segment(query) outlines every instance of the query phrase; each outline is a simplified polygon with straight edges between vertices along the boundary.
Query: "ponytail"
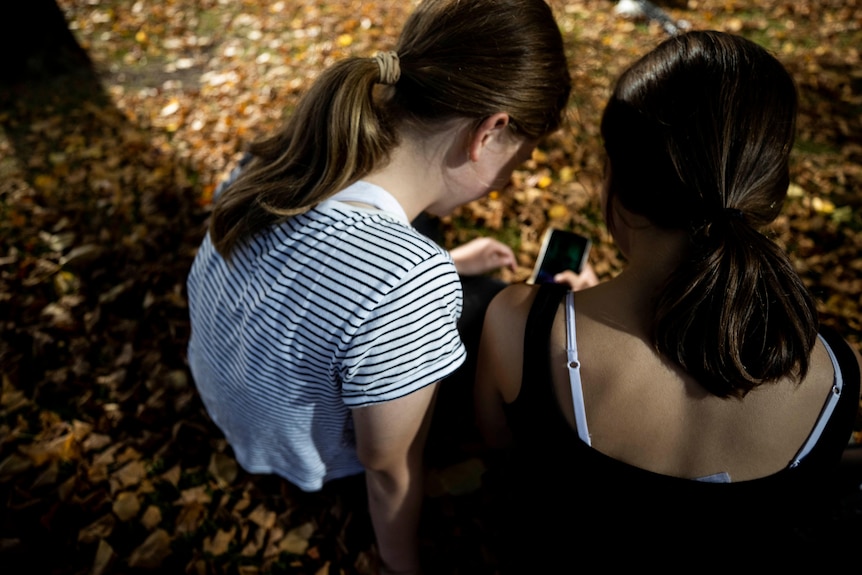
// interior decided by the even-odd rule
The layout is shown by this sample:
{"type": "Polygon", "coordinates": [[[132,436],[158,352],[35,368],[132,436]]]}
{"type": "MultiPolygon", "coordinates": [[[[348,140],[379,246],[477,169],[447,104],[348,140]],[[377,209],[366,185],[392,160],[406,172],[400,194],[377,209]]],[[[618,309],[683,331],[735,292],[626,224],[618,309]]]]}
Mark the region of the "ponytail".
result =
{"type": "Polygon", "coordinates": [[[742,397],[760,384],[788,377],[800,379],[806,374],[819,326],[816,305],[785,252],[759,231],[776,219],[789,185],[789,156],[794,143],[797,96],[793,79],[777,59],[757,44],[740,36],[714,31],[691,31],[665,41],[626,70],[619,79],[603,114],[601,128],[611,168],[607,189],[606,213],[618,204],[664,230],[687,230],[690,244],[683,260],[655,297],[652,336],[657,350],[687,371],[710,392],[721,397],[742,397]]]}
{"type": "Polygon", "coordinates": [[[371,58],[349,58],[335,64],[323,72],[300,102],[284,129],[271,137],[252,144],[248,149],[254,158],[229,188],[217,198],[210,226],[212,241],[220,253],[227,258],[238,243],[282,218],[303,213],[355,181],[386,160],[396,140],[395,131],[372,99],[372,92],[381,72],[376,60],[371,58]]]}
{"type": "Polygon", "coordinates": [[[655,302],[653,328],[653,339],[658,351],[682,367],[710,392],[719,397],[742,397],[759,384],[777,380],[789,374],[800,379],[807,373],[809,356],[815,342],[818,324],[816,305],[785,253],[778,246],[739,217],[724,215],[725,219],[710,225],[709,236],[696,238],[689,261],[681,265],[669,279],[655,302]]]}
{"type": "Polygon", "coordinates": [[[478,122],[502,110],[510,116],[509,129],[526,138],[539,139],[559,128],[572,86],[562,36],[550,6],[543,0],[422,0],[406,22],[394,52],[385,52],[374,58],[349,58],[324,71],[301,101],[285,127],[274,136],[249,146],[253,158],[236,180],[217,198],[209,230],[215,247],[226,258],[238,244],[281,219],[304,212],[388,162],[402,125],[410,125],[418,131],[433,131],[460,117],[478,122]]]}

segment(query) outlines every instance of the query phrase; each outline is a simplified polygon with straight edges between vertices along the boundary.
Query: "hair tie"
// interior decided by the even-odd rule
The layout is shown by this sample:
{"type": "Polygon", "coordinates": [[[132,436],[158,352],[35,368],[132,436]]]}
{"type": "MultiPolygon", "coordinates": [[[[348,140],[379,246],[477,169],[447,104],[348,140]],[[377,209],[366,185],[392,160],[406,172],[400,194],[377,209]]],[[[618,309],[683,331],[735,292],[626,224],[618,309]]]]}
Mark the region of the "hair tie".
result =
{"type": "Polygon", "coordinates": [[[740,210],[736,208],[728,208],[723,208],[723,213],[726,218],[733,220],[733,219],[744,220],[745,218],[744,213],[740,210]]]}
{"type": "Polygon", "coordinates": [[[745,223],[746,220],[744,212],[740,209],[727,207],[714,212],[711,216],[707,216],[700,219],[695,219],[689,222],[689,235],[696,244],[703,244],[713,238],[718,234],[722,235],[728,231],[731,222],[736,221],[745,223]]]}
{"type": "Polygon", "coordinates": [[[397,83],[400,77],[400,62],[397,52],[394,51],[378,52],[374,57],[378,66],[379,72],[379,83],[386,85],[393,85],[397,83]]]}

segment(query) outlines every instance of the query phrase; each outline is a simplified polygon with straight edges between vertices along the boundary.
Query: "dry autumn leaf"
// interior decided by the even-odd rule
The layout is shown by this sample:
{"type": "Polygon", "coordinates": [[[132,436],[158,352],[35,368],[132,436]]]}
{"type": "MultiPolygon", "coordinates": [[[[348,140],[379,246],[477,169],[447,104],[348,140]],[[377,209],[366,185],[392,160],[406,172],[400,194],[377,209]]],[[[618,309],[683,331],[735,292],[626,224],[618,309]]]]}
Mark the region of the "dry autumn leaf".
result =
{"type": "Polygon", "coordinates": [[[145,464],[141,461],[131,461],[110,475],[111,479],[112,489],[122,489],[137,485],[147,476],[147,472],[145,464]]]}
{"type": "MultiPolygon", "coordinates": [[[[413,3],[347,0],[337,2],[177,0],[165,3],[58,0],[59,17],[95,65],[91,74],[42,89],[31,81],[0,92],[0,295],[2,383],[0,394],[0,492],[4,503],[0,542],[25,558],[33,573],[105,575],[133,570],[250,575],[275,571],[364,575],[375,572],[376,551],[360,503],[350,505],[331,493],[301,494],[269,478],[240,473],[194,391],[185,356],[189,330],[183,283],[211,210],[212,193],[253,139],[280,125],[322,66],[348,55],[368,56],[390,48],[413,3]]],[[[862,127],[859,65],[860,9],[857,2],[700,0],[665,4],[696,27],[736,30],[764,44],[784,60],[799,85],[801,110],[788,199],[774,232],[817,296],[824,322],[839,326],[858,347],[862,345],[862,127]]],[[[563,129],[545,139],[504,188],[455,212],[443,222],[447,247],[486,233],[513,245],[520,269],[500,273],[504,281],[523,281],[537,256],[542,230],[552,223],[571,227],[595,240],[590,260],[600,279],[614,276],[624,263],[603,222],[599,197],[605,165],[598,128],[604,99],[621,68],[665,36],[661,28],[614,18],[609,0],[550,1],[572,52],[573,95],[563,129]]],[[[466,572],[482,575],[494,567],[487,525],[478,513],[481,491],[474,491],[479,467],[446,472],[424,509],[429,534],[422,544],[466,572]]]]}
{"type": "Polygon", "coordinates": [[[309,539],[315,531],[315,527],[313,523],[309,522],[297,527],[289,530],[285,535],[278,543],[278,550],[297,555],[302,555],[307,551],[309,544],[309,539]]]}
{"type": "Polygon", "coordinates": [[[116,524],[116,517],[109,513],[104,515],[86,527],[80,530],[78,534],[78,541],[85,544],[94,542],[101,539],[106,539],[111,535],[116,524]]]}
{"type": "Polygon", "coordinates": [[[110,572],[110,570],[116,558],[116,553],[107,541],[100,539],[97,548],[95,557],[90,571],[90,575],[102,575],[110,572]]]}
{"type": "Polygon", "coordinates": [[[162,563],[171,553],[171,536],[163,529],[159,529],[154,531],[136,548],[131,553],[129,557],[129,565],[134,568],[155,569],[159,567],[162,563]]]}
{"type": "Polygon", "coordinates": [[[137,516],[141,507],[141,503],[137,494],[129,491],[124,491],[115,495],[112,508],[115,515],[123,522],[129,521],[137,516]]]}
{"type": "Polygon", "coordinates": [[[222,530],[220,529],[216,531],[215,535],[204,539],[203,546],[204,552],[209,553],[216,557],[223,555],[227,552],[234,539],[236,532],[236,528],[232,527],[229,531],[222,530]]]}
{"type": "Polygon", "coordinates": [[[152,530],[162,522],[163,516],[161,510],[156,505],[149,505],[141,517],[141,524],[148,530],[152,530]]]}
{"type": "Polygon", "coordinates": [[[191,534],[197,531],[197,530],[206,518],[207,514],[207,510],[205,506],[197,502],[184,504],[176,518],[175,527],[176,534],[191,534]]]}
{"type": "Polygon", "coordinates": [[[275,526],[276,514],[274,511],[266,509],[262,504],[252,511],[248,518],[250,521],[265,529],[271,529],[275,526]]]}
{"type": "Polygon", "coordinates": [[[235,459],[223,453],[213,453],[208,469],[209,473],[216,479],[218,485],[223,488],[232,483],[235,479],[238,473],[238,466],[235,459]]]}

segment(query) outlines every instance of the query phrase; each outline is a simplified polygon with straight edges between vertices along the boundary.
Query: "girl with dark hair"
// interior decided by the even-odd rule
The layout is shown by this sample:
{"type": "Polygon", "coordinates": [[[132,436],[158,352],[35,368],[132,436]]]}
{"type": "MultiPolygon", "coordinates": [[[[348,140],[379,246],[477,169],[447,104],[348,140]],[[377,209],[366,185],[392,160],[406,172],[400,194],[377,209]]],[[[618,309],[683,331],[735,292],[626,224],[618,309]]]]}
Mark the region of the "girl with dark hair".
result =
{"type": "MultiPolygon", "coordinates": [[[[479,353],[476,390],[479,423],[489,444],[508,449],[500,478],[509,497],[500,508],[520,526],[555,524],[554,518],[568,518],[564,526],[535,532],[521,527],[505,533],[517,537],[505,550],[532,549],[529,568],[514,559],[505,563],[518,574],[585,561],[596,548],[606,564],[689,565],[759,559],[798,561],[820,540],[809,529],[818,523],[859,408],[861,357],[842,337],[818,323],[817,307],[785,254],[763,232],[779,213],[789,185],[788,162],[794,140],[797,95],[791,76],[771,54],[748,39],[720,32],[695,31],[665,41],[621,74],[604,112],[601,127],[608,159],[603,198],[607,223],[628,263],[616,278],[575,294],[558,285],[513,285],[501,291],[488,308],[479,353]],[[603,542],[614,539],[625,551],[610,557],[603,542]]],[[[825,562],[837,556],[841,549],[826,548],[825,562]]]]}
{"type": "Polygon", "coordinates": [[[424,0],[408,19],[394,51],[367,58],[348,58],[323,71],[280,132],[250,146],[250,159],[216,200],[210,226],[187,279],[192,330],[188,361],[205,407],[232,447],[239,463],[250,472],[280,475],[303,490],[313,491],[338,478],[365,473],[371,515],[384,572],[413,573],[418,571],[416,530],[422,493],[422,452],[438,382],[453,373],[466,358],[457,327],[463,304],[458,272],[475,273],[505,265],[513,254],[498,243],[479,241],[451,255],[409,224],[422,212],[439,216],[506,184],[514,168],[529,156],[539,140],[559,127],[571,87],[562,38],[549,6],[541,0],[424,0]]]}

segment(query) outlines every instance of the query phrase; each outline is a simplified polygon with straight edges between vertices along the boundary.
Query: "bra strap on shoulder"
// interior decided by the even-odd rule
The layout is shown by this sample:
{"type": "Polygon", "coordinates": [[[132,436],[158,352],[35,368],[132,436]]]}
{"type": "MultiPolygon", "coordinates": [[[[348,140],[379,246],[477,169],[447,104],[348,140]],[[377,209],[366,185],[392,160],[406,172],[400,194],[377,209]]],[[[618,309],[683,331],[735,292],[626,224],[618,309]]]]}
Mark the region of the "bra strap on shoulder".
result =
{"type": "Polygon", "coordinates": [[[566,304],[567,354],[568,368],[575,421],[579,438],[588,445],[592,445],[587,423],[580,371],[580,363],[578,359],[576,336],[576,328],[574,302],[574,293],[570,291],[566,295],[566,304]]]}

